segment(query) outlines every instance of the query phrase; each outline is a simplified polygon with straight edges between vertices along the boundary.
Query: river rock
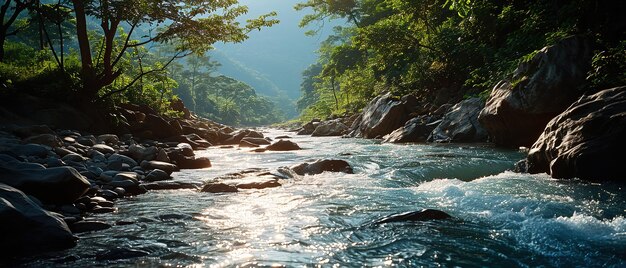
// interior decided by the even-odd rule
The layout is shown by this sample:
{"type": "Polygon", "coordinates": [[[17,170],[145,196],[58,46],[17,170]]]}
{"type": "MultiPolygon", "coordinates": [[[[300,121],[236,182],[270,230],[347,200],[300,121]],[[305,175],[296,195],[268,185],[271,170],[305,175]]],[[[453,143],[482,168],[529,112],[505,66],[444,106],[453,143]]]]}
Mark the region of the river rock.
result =
{"type": "Polygon", "coordinates": [[[171,179],[171,176],[166,172],[162,170],[158,169],[154,169],[147,174],[144,179],[146,181],[150,181],[150,182],[167,180],[171,179]]]}
{"type": "Polygon", "coordinates": [[[238,190],[236,186],[231,185],[223,183],[215,182],[209,182],[211,183],[207,183],[202,187],[201,192],[217,193],[228,192],[238,192],[238,190]]]}
{"type": "Polygon", "coordinates": [[[383,137],[384,142],[396,143],[415,142],[425,142],[431,133],[435,128],[441,121],[440,120],[436,120],[436,116],[423,115],[414,118],[406,122],[404,126],[395,130],[391,133],[383,137]]]}
{"type": "Polygon", "coordinates": [[[140,165],[143,169],[147,170],[158,169],[162,170],[168,173],[169,174],[173,173],[175,171],[179,171],[179,170],[178,166],[170,163],[158,161],[142,161],[140,165]]]}
{"type": "Polygon", "coordinates": [[[77,238],[73,236],[65,222],[59,217],[49,212],[44,210],[21,191],[5,184],[0,183],[0,237],[2,237],[2,243],[0,243],[0,256],[11,256],[27,254],[35,254],[45,251],[67,249],[75,246],[77,238]]]}
{"type": "Polygon", "coordinates": [[[341,172],[351,174],[353,173],[353,170],[349,163],[343,160],[323,159],[324,160],[319,160],[312,163],[304,163],[290,167],[294,172],[299,175],[313,175],[322,173],[326,171],[333,172],[341,172]]]}
{"type": "Polygon", "coordinates": [[[388,134],[401,127],[410,119],[409,115],[417,109],[418,102],[414,96],[406,95],[399,100],[395,98],[389,93],[374,98],[364,109],[360,117],[354,121],[351,127],[351,131],[349,135],[353,137],[372,138],[378,138],[388,134]]]}
{"type": "Polygon", "coordinates": [[[117,135],[113,134],[102,134],[97,137],[96,140],[99,143],[104,143],[108,145],[117,145],[119,142],[119,138],[117,135]]]}
{"type": "Polygon", "coordinates": [[[242,140],[241,142],[240,140],[239,147],[242,148],[250,148],[259,147],[259,145],[248,141],[242,140]]]}
{"type": "Polygon", "coordinates": [[[440,220],[450,219],[453,217],[448,214],[442,211],[431,209],[424,209],[424,210],[394,214],[388,216],[374,222],[374,224],[380,224],[394,222],[421,221],[440,220]]]}
{"type": "Polygon", "coordinates": [[[223,182],[229,185],[234,186],[238,189],[263,189],[268,188],[277,187],[281,186],[278,179],[272,175],[260,175],[258,176],[246,176],[240,179],[236,179],[230,180],[223,182]]]}
{"type": "Polygon", "coordinates": [[[88,180],[75,169],[70,167],[57,167],[45,169],[24,168],[23,170],[12,165],[2,164],[0,161],[0,182],[9,185],[37,198],[43,202],[63,204],[71,203],[87,192],[91,185],[88,180]]]}
{"type": "Polygon", "coordinates": [[[128,165],[131,167],[139,166],[138,165],[138,163],[133,159],[131,157],[115,153],[108,157],[107,162],[111,163],[114,162],[120,162],[128,165]]]}
{"type": "Polygon", "coordinates": [[[96,144],[96,137],[92,135],[85,135],[87,136],[82,136],[75,138],[75,141],[79,144],[84,146],[88,146],[90,147],[96,144]]]}
{"type": "Polygon", "coordinates": [[[283,140],[281,139],[271,144],[266,147],[267,150],[276,151],[282,151],[299,150],[301,149],[297,144],[291,141],[287,140],[283,140]]]}
{"type": "Polygon", "coordinates": [[[168,155],[164,148],[159,148],[158,152],[156,156],[155,160],[165,162],[171,162],[171,160],[168,155]]]}
{"type": "Polygon", "coordinates": [[[148,161],[154,160],[158,151],[157,147],[152,146],[148,147],[144,147],[140,145],[139,145],[134,144],[129,147],[128,151],[128,155],[138,162],[140,163],[141,162],[145,160],[148,161]]]}
{"type": "Polygon", "coordinates": [[[197,182],[175,181],[155,181],[157,182],[152,182],[141,184],[148,190],[171,190],[188,189],[192,189],[196,190],[203,186],[202,185],[202,184],[197,182]]]}
{"type": "Polygon", "coordinates": [[[103,154],[111,154],[115,153],[115,149],[107,145],[103,144],[97,144],[95,145],[94,145],[90,148],[92,149],[99,152],[103,154]]]}
{"type": "Polygon", "coordinates": [[[21,138],[25,138],[37,135],[44,134],[54,134],[54,131],[47,125],[31,125],[29,126],[15,126],[9,127],[9,131],[21,138]]]}
{"type": "Polygon", "coordinates": [[[118,248],[113,249],[103,253],[98,253],[96,256],[96,261],[104,261],[113,260],[128,259],[141,257],[149,255],[150,253],[146,251],[137,249],[127,248],[122,248],[118,247],[118,248]]]}
{"type": "Polygon", "coordinates": [[[622,182],[626,181],[623,169],[624,162],[622,156],[626,150],[626,90],[626,86],[604,90],[591,96],[583,96],[562,113],[549,122],[546,128],[530,150],[528,157],[528,172],[533,173],[547,172],[554,178],[577,178],[594,181],[612,180],[622,182]]]}
{"type": "Polygon", "coordinates": [[[18,145],[14,147],[9,151],[7,152],[11,155],[28,157],[32,156],[41,158],[45,158],[51,151],[53,149],[47,146],[36,144],[26,144],[24,145],[18,145]]]}
{"type": "Polygon", "coordinates": [[[451,108],[448,113],[446,113],[441,121],[432,132],[427,141],[438,142],[487,142],[487,132],[478,121],[478,116],[484,105],[483,101],[478,98],[471,98],[462,101],[451,108]]]}
{"type": "Polygon", "coordinates": [[[248,142],[252,144],[259,145],[269,145],[270,143],[271,142],[264,138],[252,137],[247,136],[242,139],[241,142],[248,142]]]}
{"type": "Polygon", "coordinates": [[[79,221],[74,223],[69,226],[70,230],[74,233],[81,233],[95,231],[103,230],[108,229],[112,227],[113,226],[105,222],[99,221],[89,221],[85,220],[87,221],[79,221]]]}
{"type": "Polygon", "coordinates": [[[62,157],[61,160],[66,162],[69,161],[78,162],[82,162],[88,160],[88,158],[87,158],[75,153],[71,153],[62,157]]]}
{"type": "Polygon", "coordinates": [[[29,143],[45,145],[53,148],[60,147],[64,144],[63,143],[59,137],[58,137],[54,134],[39,134],[41,135],[32,136],[24,140],[25,143],[29,143]]]}
{"type": "Polygon", "coordinates": [[[563,111],[584,93],[579,88],[585,81],[590,65],[592,53],[590,42],[582,37],[574,36],[563,40],[552,46],[543,48],[529,61],[521,63],[515,71],[511,79],[499,82],[494,88],[484,108],[480,113],[479,120],[488,132],[491,140],[495,143],[502,146],[515,147],[521,146],[530,147],[537,139],[550,120],[563,111]]]}
{"type": "Polygon", "coordinates": [[[318,119],[314,119],[304,125],[303,125],[297,133],[297,135],[311,135],[315,130],[320,123],[320,120],[318,119]]]}
{"type": "Polygon", "coordinates": [[[341,136],[348,133],[347,132],[349,131],[349,127],[342,123],[340,119],[333,119],[335,120],[330,120],[319,123],[319,124],[311,134],[313,136],[341,136]]]}

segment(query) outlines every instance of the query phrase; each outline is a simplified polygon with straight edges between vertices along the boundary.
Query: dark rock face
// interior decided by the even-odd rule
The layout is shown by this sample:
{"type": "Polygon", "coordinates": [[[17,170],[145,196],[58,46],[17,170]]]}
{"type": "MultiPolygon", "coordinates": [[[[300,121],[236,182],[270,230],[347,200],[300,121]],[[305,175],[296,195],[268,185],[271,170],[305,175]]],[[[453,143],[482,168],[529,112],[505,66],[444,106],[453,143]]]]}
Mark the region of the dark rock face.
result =
{"type": "Polygon", "coordinates": [[[318,125],[315,129],[311,134],[313,136],[340,136],[348,133],[349,128],[338,119],[334,119],[334,120],[325,121],[318,124],[318,125]]]}
{"type": "Polygon", "coordinates": [[[282,151],[299,150],[301,149],[297,144],[291,141],[287,140],[280,140],[276,142],[275,142],[270,145],[267,146],[266,149],[272,151],[282,151]]]}
{"type": "Polygon", "coordinates": [[[425,115],[416,117],[406,122],[404,126],[383,137],[384,142],[398,143],[413,142],[425,142],[431,133],[435,128],[441,121],[439,120],[434,120],[438,117],[425,115]]]}
{"type": "Polygon", "coordinates": [[[550,120],[564,110],[584,93],[576,88],[584,82],[589,68],[592,53],[590,43],[582,37],[570,37],[552,46],[544,48],[529,61],[519,65],[510,81],[506,80],[502,81],[495,86],[484,108],[480,113],[479,120],[489,133],[491,140],[498,145],[513,147],[524,146],[528,147],[534,143],[550,120]]]}
{"type": "Polygon", "coordinates": [[[409,114],[415,111],[417,106],[417,101],[414,96],[407,95],[400,100],[395,99],[390,93],[379,96],[374,99],[364,108],[363,112],[359,118],[355,120],[351,127],[350,136],[354,137],[371,138],[376,138],[381,137],[390,133],[398,128],[403,126],[409,118],[409,114]]]}
{"type": "Polygon", "coordinates": [[[379,220],[373,223],[375,224],[379,224],[395,222],[420,221],[441,220],[450,219],[453,217],[448,214],[442,211],[431,209],[423,209],[425,210],[418,211],[408,212],[390,215],[379,220]]]}
{"type": "Polygon", "coordinates": [[[228,192],[238,192],[238,190],[236,186],[231,185],[223,183],[206,183],[201,190],[201,192],[217,193],[228,192]]]}
{"type": "Polygon", "coordinates": [[[529,173],[547,172],[554,178],[577,178],[594,181],[611,180],[624,182],[625,177],[623,171],[624,161],[622,156],[626,150],[626,101],[626,86],[617,88],[607,89],[593,95],[583,97],[570,106],[567,110],[549,122],[543,133],[532,147],[527,158],[529,173]]]}
{"type": "Polygon", "coordinates": [[[320,120],[318,119],[313,119],[313,120],[302,126],[300,130],[297,133],[297,135],[311,135],[315,130],[320,123],[320,120]]]}
{"type": "Polygon", "coordinates": [[[304,163],[290,167],[294,172],[299,175],[313,175],[322,173],[326,171],[333,172],[341,172],[351,174],[353,173],[353,169],[347,162],[343,160],[323,159],[324,160],[319,160],[312,163],[304,163]]]}
{"type": "Polygon", "coordinates": [[[0,236],[3,240],[0,244],[0,256],[10,256],[20,254],[39,253],[44,251],[65,249],[75,247],[77,238],[73,236],[65,222],[58,217],[44,210],[29,198],[22,192],[10,186],[0,183],[0,236]]]}
{"type": "Polygon", "coordinates": [[[71,203],[87,192],[90,186],[90,182],[75,169],[70,167],[59,167],[44,169],[24,168],[14,167],[10,164],[4,164],[0,162],[0,182],[5,183],[39,199],[45,203],[51,203],[64,204],[71,203]]]}
{"type": "Polygon", "coordinates": [[[483,142],[487,141],[487,131],[482,127],[478,121],[478,115],[485,104],[478,98],[472,98],[470,99],[464,100],[452,107],[444,116],[440,123],[432,132],[428,140],[435,142],[483,142]]]}

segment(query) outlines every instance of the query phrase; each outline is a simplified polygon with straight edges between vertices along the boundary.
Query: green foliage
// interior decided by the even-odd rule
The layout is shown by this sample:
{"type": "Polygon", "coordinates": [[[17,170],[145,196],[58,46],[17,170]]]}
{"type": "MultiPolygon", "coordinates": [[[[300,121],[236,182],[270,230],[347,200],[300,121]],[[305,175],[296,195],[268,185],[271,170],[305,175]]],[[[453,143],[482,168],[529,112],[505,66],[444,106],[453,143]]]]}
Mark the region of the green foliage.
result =
{"type": "Polygon", "coordinates": [[[302,20],[303,26],[317,20],[340,18],[353,22],[328,38],[320,47],[318,64],[322,66],[319,74],[304,73],[305,81],[316,81],[302,86],[303,98],[300,102],[304,118],[319,117],[359,110],[378,92],[389,91],[398,95],[411,93],[416,95],[424,101],[437,105],[465,96],[479,96],[486,98],[493,86],[503,79],[508,78],[518,65],[533,58],[540,49],[573,34],[596,36],[603,49],[597,51],[593,64],[594,69],[589,77],[592,85],[601,86],[624,84],[624,27],[621,22],[623,14],[615,5],[589,0],[556,1],[552,0],[529,1],[449,0],[365,0],[355,1],[347,8],[336,8],[342,1],[310,0],[298,6],[311,8],[316,12],[302,20]],[[345,100],[345,96],[351,96],[350,101],[345,100]],[[310,104],[306,109],[303,104],[310,104]]]}

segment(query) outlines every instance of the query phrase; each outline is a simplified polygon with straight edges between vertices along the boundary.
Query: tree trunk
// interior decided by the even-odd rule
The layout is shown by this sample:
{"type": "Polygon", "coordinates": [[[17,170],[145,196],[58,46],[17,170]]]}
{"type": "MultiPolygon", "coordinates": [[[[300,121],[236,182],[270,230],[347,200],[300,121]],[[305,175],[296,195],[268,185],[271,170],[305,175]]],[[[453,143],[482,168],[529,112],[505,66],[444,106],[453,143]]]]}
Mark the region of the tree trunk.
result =
{"type": "Polygon", "coordinates": [[[5,51],[4,49],[4,45],[6,38],[3,32],[0,32],[0,62],[3,62],[4,60],[5,51]]]}
{"type": "Polygon", "coordinates": [[[81,71],[83,82],[83,90],[81,98],[84,101],[92,101],[95,97],[96,93],[99,91],[101,86],[98,86],[95,71],[93,67],[91,51],[87,30],[86,13],[84,3],[82,0],[72,0],[73,5],[76,18],[76,27],[77,37],[81,58],[81,71]]]}

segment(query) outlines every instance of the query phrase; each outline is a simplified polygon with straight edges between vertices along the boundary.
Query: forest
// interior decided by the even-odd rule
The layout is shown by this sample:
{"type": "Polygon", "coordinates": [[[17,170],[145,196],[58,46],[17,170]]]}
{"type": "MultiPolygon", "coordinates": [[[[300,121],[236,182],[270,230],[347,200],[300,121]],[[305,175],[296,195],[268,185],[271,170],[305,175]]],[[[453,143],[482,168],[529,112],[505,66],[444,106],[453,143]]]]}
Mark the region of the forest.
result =
{"type": "Polygon", "coordinates": [[[361,109],[373,98],[383,92],[391,92],[396,95],[413,94],[426,102],[436,106],[474,96],[486,99],[493,87],[501,80],[511,76],[518,64],[529,60],[541,49],[571,35],[583,35],[593,40],[593,54],[592,68],[584,84],[578,90],[589,91],[623,85],[626,80],[626,53],[624,3],[586,0],[495,1],[479,0],[332,0],[309,0],[297,5],[298,9],[312,8],[315,12],[302,18],[301,25],[319,25],[326,20],[338,19],[347,21],[347,25],[334,28],[334,33],[321,44],[318,61],[302,73],[301,98],[296,102],[304,121],[336,115],[353,114],[361,109]]]}
{"type": "Polygon", "coordinates": [[[220,64],[205,56],[215,42],[240,42],[246,39],[248,33],[276,24],[275,13],[265,14],[242,25],[237,19],[248,11],[246,7],[237,5],[237,1],[202,2],[192,1],[49,1],[9,0],[2,3],[0,15],[3,19],[0,29],[0,81],[4,91],[17,91],[55,100],[82,104],[83,108],[94,107],[108,107],[122,103],[145,104],[166,115],[177,116],[170,108],[170,100],[179,98],[198,115],[231,125],[261,125],[273,123],[283,120],[284,116],[268,98],[257,95],[254,89],[239,81],[213,73],[220,64]]]}

